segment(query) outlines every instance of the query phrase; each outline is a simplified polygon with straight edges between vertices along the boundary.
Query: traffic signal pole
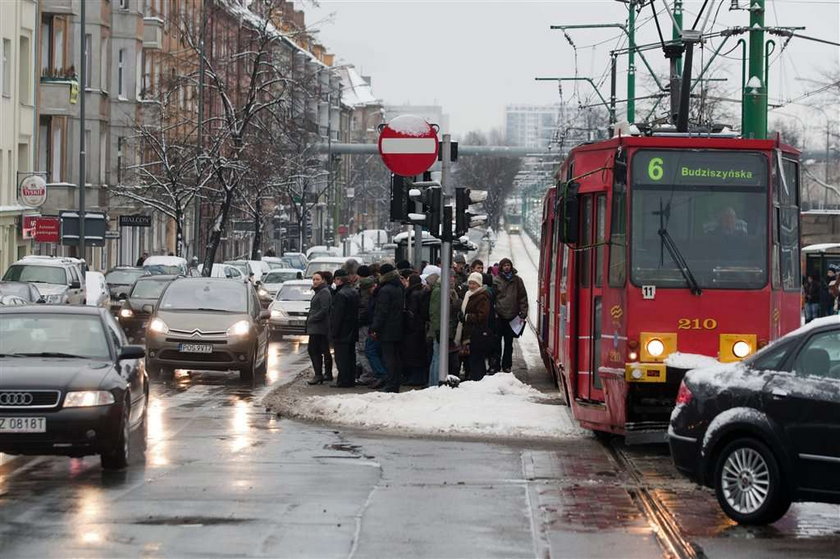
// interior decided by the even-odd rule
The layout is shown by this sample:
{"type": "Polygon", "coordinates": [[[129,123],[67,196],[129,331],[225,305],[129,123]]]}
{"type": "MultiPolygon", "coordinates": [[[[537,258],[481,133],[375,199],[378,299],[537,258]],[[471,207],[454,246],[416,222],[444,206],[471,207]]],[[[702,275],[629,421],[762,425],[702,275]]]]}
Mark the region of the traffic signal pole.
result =
{"type": "Polygon", "coordinates": [[[752,0],[749,10],[750,16],[748,77],[743,94],[743,104],[744,126],[742,133],[744,138],[765,139],[767,134],[767,94],[765,68],[764,24],[765,0],[752,0]]]}
{"type": "Polygon", "coordinates": [[[79,113],[80,144],[79,155],[79,232],[78,257],[85,260],[86,236],[85,226],[86,202],[86,154],[85,115],[86,85],[87,74],[90,70],[86,65],[85,48],[92,48],[92,45],[86,45],[86,21],[85,4],[83,0],[80,4],[80,78],[79,88],[80,92],[79,101],[80,108],[79,113]]]}
{"type": "MultiPolygon", "coordinates": [[[[441,281],[440,314],[441,318],[439,348],[439,382],[445,382],[449,369],[449,334],[450,314],[449,295],[451,287],[450,283],[452,250],[452,219],[442,219],[441,249],[441,281]]],[[[450,178],[451,170],[451,134],[442,134],[441,150],[441,161],[442,207],[446,208],[452,200],[454,191],[450,178]]]]}
{"type": "MultiPolygon", "coordinates": [[[[636,10],[635,1],[631,0],[628,5],[628,58],[627,89],[627,121],[632,124],[635,119],[635,26],[636,10]]],[[[615,106],[613,102],[612,109],[613,115],[615,111],[615,106]]]]}

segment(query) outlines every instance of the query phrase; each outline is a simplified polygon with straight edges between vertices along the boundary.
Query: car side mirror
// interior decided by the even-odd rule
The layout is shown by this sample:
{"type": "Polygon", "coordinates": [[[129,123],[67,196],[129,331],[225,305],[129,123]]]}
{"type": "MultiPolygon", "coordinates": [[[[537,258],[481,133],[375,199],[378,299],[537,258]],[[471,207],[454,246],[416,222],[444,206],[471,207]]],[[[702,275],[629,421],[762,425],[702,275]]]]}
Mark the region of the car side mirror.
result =
{"type": "Polygon", "coordinates": [[[81,285],[80,281],[72,281],[69,286],[71,290],[72,289],[81,289],[81,285]]]}
{"type": "Polygon", "coordinates": [[[271,314],[270,310],[264,309],[266,310],[261,310],[259,314],[259,319],[262,320],[268,320],[271,316],[271,314]]]}
{"type": "Polygon", "coordinates": [[[36,304],[46,304],[47,301],[45,297],[44,296],[40,296],[36,301],[35,300],[36,304]]]}
{"type": "Polygon", "coordinates": [[[150,304],[146,304],[142,306],[142,311],[148,314],[150,314],[154,312],[154,306],[150,304]]]}
{"type": "Polygon", "coordinates": [[[117,299],[121,301],[125,300],[128,298],[126,293],[124,292],[123,292],[118,295],[117,299]]]}
{"type": "Polygon", "coordinates": [[[121,348],[118,358],[118,361],[134,359],[141,359],[145,357],[145,347],[138,345],[126,345],[121,348]]]}

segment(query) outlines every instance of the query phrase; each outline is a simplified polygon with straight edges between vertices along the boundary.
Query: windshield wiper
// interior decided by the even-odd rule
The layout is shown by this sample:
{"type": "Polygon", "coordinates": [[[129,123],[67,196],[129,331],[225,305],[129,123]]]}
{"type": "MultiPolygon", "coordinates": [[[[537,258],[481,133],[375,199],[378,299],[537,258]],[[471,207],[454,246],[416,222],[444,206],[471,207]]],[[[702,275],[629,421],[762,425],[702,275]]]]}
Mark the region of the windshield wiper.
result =
{"type": "Polygon", "coordinates": [[[89,357],[85,356],[67,353],[59,352],[35,352],[31,353],[19,353],[13,354],[17,356],[36,357],[46,357],[69,358],[88,359],[89,357]]]}
{"type": "Polygon", "coordinates": [[[653,213],[660,216],[660,227],[658,231],[662,245],[668,250],[669,254],[680,271],[691,289],[691,293],[699,296],[702,292],[699,284],[690,269],[687,262],[673,239],[667,229],[667,222],[666,217],[670,217],[670,202],[663,210],[662,201],[660,197],[660,210],[653,213]]]}

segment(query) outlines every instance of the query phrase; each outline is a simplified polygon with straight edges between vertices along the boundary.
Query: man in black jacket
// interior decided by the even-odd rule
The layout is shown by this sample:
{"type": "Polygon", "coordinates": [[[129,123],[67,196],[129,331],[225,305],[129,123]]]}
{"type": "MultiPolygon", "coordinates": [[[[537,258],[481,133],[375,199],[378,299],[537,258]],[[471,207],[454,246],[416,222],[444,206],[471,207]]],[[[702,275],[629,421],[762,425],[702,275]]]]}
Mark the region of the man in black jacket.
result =
{"type": "Polygon", "coordinates": [[[349,279],[349,273],[344,269],[338,269],[334,275],[334,283],[336,289],[332,299],[330,321],[331,333],[338,372],[336,387],[355,387],[355,345],[358,335],[359,294],[353,287],[349,279]]]}
{"type": "Polygon", "coordinates": [[[330,290],[322,272],[316,272],[312,278],[312,285],[314,294],[311,300],[310,307],[305,326],[305,331],[309,335],[308,352],[313,364],[315,374],[313,380],[307,382],[311,384],[320,384],[327,380],[332,381],[332,360],[329,343],[330,325],[331,297],[330,290]]]}
{"type": "Polygon", "coordinates": [[[382,390],[386,392],[399,392],[401,381],[401,363],[399,351],[403,335],[404,289],[400,278],[399,272],[390,264],[384,264],[380,269],[379,287],[377,293],[370,332],[372,337],[381,343],[383,358],[387,369],[387,373],[382,390]]]}

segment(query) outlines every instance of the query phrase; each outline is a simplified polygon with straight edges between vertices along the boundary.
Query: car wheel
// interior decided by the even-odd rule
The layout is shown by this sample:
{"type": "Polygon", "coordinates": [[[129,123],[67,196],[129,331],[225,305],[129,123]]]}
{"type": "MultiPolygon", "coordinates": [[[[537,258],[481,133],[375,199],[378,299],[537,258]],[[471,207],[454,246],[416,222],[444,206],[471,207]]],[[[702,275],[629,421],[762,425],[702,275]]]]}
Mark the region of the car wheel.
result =
{"type": "Polygon", "coordinates": [[[101,464],[103,469],[110,470],[117,470],[125,468],[128,464],[131,449],[130,438],[131,440],[130,423],[130,408],[127,402],[123,405],[123,411],[118,435],[114,443],[112,448],[106,451],[101,454],[101,464]]]}
{"type": "Polygon", "coordinates": [[[725,514],[738,523],[758,525],[773,523],[786,513],[791,503],[791,499],[783,482],[779,465],[772,451],[761,441],[750,438],[742,438],[730,442],[719,455],[716,465],[714,483],[717,499],[725,514]]]}
{"type": "MultiPolygon", "coordinates": [[[[267,371],[267,367],[268,351],[266,346],[266,349],[263,353],[263,359],[261,364],[255,368],[254,373],[256,377],[260,378],[265,377],[267,371]]],[[[256,363],[256,357],[255,360],[256,363]]]]}
{"type": "Polygon", "coordinates": [[[240,369],[240,382],[249,382],[253,381],[254,375],[256,371],[256,350],[254,350],[250,362],[249,366],[240,369]]]}

